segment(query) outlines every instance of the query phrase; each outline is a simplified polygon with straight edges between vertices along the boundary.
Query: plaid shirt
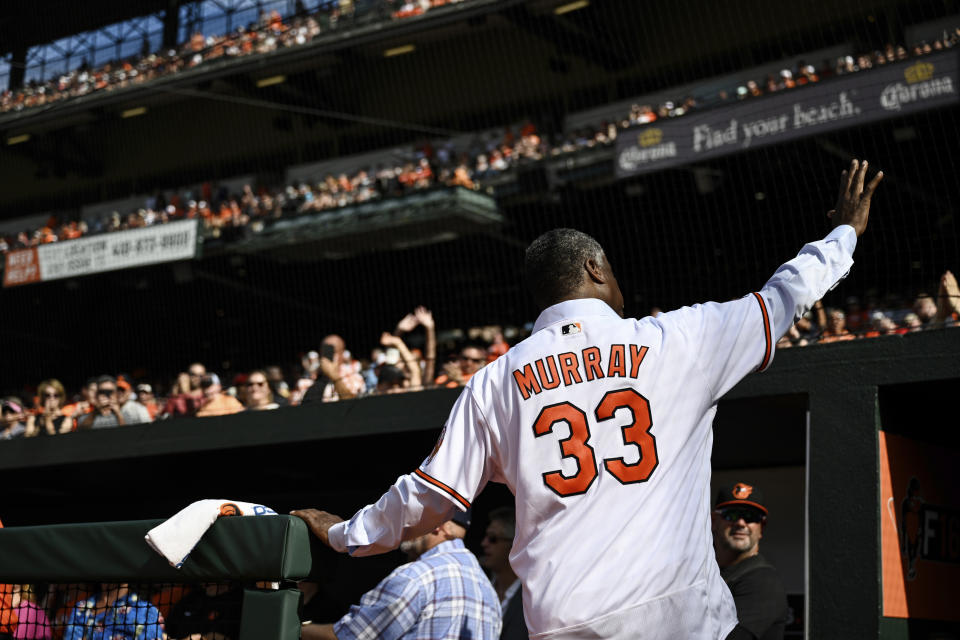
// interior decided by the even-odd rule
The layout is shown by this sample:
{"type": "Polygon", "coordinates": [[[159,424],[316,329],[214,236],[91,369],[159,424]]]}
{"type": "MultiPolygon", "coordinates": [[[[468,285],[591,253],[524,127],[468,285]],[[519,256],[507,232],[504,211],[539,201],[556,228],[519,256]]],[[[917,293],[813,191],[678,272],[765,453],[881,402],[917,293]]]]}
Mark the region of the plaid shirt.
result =
{"type": "Polygon", "coordinates": [[[498,640],[501,629],[501,613],[497,595],[473,554],[465,548],[460,539],[442,543],[424,553],[418,560],[398,567],[374,589],[363,596],[359,605],[353,606],[348,614],[335,624],[334,630],[338,639],[376,639],[437,640],[467,638],[478,640],[498,640]]]}

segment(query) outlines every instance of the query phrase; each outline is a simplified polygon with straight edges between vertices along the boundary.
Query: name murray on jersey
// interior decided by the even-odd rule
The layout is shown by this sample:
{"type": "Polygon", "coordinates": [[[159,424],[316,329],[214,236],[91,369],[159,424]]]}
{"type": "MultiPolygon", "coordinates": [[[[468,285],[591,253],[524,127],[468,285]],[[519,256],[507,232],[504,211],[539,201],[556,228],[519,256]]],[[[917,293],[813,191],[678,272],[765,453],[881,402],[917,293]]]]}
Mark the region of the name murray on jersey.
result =
{"type": "Polygon", "coordinates": [[[631,344],[612,344],[608,354],[603,353],[599,347],[591,346],[578,351],[572,351],[548,355],[513,371],[514,380],[524,400],[547,390],[558,388],[561,384],[567,386],[609,377],[637,378],[640,366],[648,351],[648,347],[631,344]]]}

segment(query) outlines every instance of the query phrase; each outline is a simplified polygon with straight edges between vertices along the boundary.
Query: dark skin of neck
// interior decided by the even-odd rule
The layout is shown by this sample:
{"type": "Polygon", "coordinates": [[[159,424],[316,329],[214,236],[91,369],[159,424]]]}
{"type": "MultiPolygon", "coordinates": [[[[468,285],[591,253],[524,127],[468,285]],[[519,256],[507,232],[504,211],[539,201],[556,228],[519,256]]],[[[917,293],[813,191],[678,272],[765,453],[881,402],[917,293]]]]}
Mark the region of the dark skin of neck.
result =
{"type": "Polygon", "coordinates": [[[571,300],[595,298],[603,301],[622,317],[624,317],[624,300],[608,259],[603,255],[599,261],[589,257],[583,264],[583,276],[579,286],[567,295],[551,301],[547,301],[543,308],[566,301],[571,300]]]}

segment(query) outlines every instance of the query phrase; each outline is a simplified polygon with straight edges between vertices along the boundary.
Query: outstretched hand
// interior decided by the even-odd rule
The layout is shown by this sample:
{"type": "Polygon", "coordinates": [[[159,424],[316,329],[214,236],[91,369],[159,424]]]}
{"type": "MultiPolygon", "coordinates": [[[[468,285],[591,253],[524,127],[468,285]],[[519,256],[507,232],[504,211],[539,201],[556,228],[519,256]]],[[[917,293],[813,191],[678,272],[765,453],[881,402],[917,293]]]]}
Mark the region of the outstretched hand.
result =
{"type": "Polygon", "coordinates": [[[834,227],[845,223],[853,227],[858,237],[863,234],[867,226],[872,195],[883,177],[883,171],[878,172],[865,188],[864,185],[868,164],[867,160],[860,163],[854,158],[849,169],[842,172],[841,177],[840,191],[835,209],[829,211],[827,215],[833,222],[834,227]]]}
{"type": "Polygon", "coordinates": [[[432,314],[432,312],[422,305],[416,308],[413,313],[418,322],[427,329],[432,329],[434,326],[434,320],[432,314]]]}
{"type": "Polygon", "coordinates": [[[409,313],[398,322],[396,329],[397,334],[410,332],[418,325],[418,318],[413,313],[409,313]]]}
{"type": "Polygon", "coordinates": [[[382,332],[380,339],[380,344],[385,347],[394,347],[403,342],[402,339],[388,332],[382,332]]]}
{"type": "Polygon", "coordinates": [[[952,272],[948,270],[941,275],[938,298],[938,312],[942,309],[945,316],[951,313],[960,312],[960,287],[956,278],[952,272]]]}
{"type": "Polygon", "coordinates": [[[333,525],[343,521],[339,516],[315,509],[292,510],[289,514],[301,518],[305,522],[312,533],[322,541],[325,545],[330,546],[328,531],[333,525]]]}

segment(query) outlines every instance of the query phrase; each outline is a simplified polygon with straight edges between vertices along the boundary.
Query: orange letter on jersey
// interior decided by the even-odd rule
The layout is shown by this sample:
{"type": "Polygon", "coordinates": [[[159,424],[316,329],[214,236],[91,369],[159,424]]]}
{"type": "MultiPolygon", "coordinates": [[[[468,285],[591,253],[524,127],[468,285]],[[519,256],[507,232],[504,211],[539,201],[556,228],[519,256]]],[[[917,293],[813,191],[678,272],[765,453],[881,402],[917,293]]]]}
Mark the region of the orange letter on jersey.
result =
{"type": "Polygon", "coordinates": [[[560,382],[560,377],[558,373],[556,361],[553,355],[548,355],[545,359],[549,362],[550,376],[548,379],[542,359],[536,360],[536,366],[541,384],[544,389],[553,389],[559,386],[560,382]]]}
{"type": "Polygon", "coordinates": [[[622,377],[626,377],[625,360],[626,360],[624,344],[613,344],[611,347],[611,352],[608,367],[607,377],[612,377],[617,376],[622,377]]]}
{"type": "Polygon", "coordinates": [[[524,400],[529,399],[531,391],[535,394],[541,393],[541,388],[530,364],[526,364],[522,370],[516,370],[513,372],[515,380],[524,400]]]}
{"type": "Polygon", "coordinates": [[[583,350],[582,354],[584,361],[586,380],[591,381],[597,379],[603,378],[604,376],[600,362],[601,358],[600,350],[596,347],[590,347],[583,350]]]}
{"type": "Polygon", "coordinates": [[[560,360],[560,365],[563,375],[565,385],[569,386],[576,383],[578,384],[582,382],[581,376],[578,370],[579,362],[577,355],[572,352],[566,352],[558,356],[560,360]]]}
{"type": "Polygon", "coordinates": [[[637,378],[639,368],[648,350],[647,346],[638,347],[636,345],[630,344],[631,358],[631,377],[635,379],[637,378]]]}

